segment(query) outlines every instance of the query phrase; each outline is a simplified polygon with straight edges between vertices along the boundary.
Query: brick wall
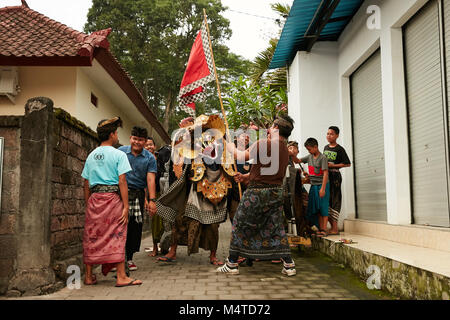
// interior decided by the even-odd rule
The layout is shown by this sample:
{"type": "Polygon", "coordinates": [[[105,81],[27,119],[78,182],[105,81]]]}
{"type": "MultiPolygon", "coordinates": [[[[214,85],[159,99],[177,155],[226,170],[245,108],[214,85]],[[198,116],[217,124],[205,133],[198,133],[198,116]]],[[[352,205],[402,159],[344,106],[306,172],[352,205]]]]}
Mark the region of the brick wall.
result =
{"type": "Polygon", "coordinates": [[[68,114],[61,110],[56,110],[54,128],[55,142],[53,158],[52,179],[52,198],[51,227],[51,260],[57,277],[65,279],[68,275],[64,272],[70,264],[82,265],[82,243],[85,214],[85,204],[83,192],[83,180],[81,176],[85,160],[90,152],[99,145],[93,132],[68,114]]]}
{"type": "MultiPolygon", "coordinates": [[[[0,295],[17,296],[46,294],[65,286],[65,280],[70,275],[65,272],[70,264],[80,266],[83,273],[82,244],[85,215],[85,204],[83,192],[83,180],[81,176],[85,160],[90,152],[98,146],[97,134],[62,109],[53,109],[53,102],[45,96],[29,99],[29,111],[22,117],[0,116],[0,137],[4,137],[4,154],[3,179],[1,196],[0,229],[0,295]]],[[[144,226],[144,237],[150,230],[148,214],[146,214],[144,226]]]]}
{"type": "Polygon", "coordinates": [[[0,117],[0,137],[4,137],[3,176],[1,198],[0,227],[0,294],[4,294],[7,291],[10,278],[13,276],[17,260],[16,227],[16,217],[19,211],[20,157],[20,135],[21,117],[0,117]]]}

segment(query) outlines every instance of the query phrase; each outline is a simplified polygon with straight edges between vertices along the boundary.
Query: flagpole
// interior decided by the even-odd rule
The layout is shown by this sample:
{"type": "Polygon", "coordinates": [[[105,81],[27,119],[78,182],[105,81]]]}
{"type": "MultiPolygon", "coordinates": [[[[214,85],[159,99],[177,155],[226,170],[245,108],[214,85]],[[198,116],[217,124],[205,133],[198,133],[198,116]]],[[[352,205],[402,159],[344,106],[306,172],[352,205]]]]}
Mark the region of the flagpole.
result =
{"type": "MultiPolygon", "coordinates": [[[[217,87],[219,98],[220,103],[223,116],[226,127],[227,140],[231,139],[230,138],[229,128],[227,119],[223,104],[220,85],[217,72],[216,67],[213,51],[212,44],[210,36],[209,26],[207,20],[206,10],[207,9],[203,8],[205,22],[208,35],[209,44],[211,53],[211,57],[212,59],[217,87]]],[[[233,170],[237,173],[237,169],[234,157],[234,153],[233,155],[233,170]]],[[[242,192],[241,185],[239,182],[238,185],[240,198],[242,198],[242,192]]],[[[226,148],[224,148],[225,150],[224,151],[226,152],[226,148]]]]}

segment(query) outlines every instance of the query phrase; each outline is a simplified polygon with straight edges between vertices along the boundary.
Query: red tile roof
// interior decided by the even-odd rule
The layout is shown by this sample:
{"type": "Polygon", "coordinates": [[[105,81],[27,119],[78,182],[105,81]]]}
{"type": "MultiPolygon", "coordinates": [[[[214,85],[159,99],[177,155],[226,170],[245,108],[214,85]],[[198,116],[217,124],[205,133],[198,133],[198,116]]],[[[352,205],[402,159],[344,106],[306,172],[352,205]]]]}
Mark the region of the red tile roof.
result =
{"type": "Polygon", "coordinates": [[[128,74],[109,50],[109,43],[107,38],[111,31],[111,28],[95,32],[89,35],[75,30],[67,26],[49,18],[29,8],[24,0],[22,6],[15,6],[0,8],[0,65],[69,66],[91,66],[94,56],[127,95],[141,113],[155,129],[166,143],[170,142],[170,137],[154,114],[128,74]]]}
{"type": "Polygon", "coordinates": [[[109,48],[109,43],[107,37],[111,29],[95,32],[89,35],[75,30],[65,25],[51,19],[23,5],[19,6],[0,8],[0,55],[6,56],[23,57],[74,57],[79,56],[92,58],[95,47],[109,48]]]}

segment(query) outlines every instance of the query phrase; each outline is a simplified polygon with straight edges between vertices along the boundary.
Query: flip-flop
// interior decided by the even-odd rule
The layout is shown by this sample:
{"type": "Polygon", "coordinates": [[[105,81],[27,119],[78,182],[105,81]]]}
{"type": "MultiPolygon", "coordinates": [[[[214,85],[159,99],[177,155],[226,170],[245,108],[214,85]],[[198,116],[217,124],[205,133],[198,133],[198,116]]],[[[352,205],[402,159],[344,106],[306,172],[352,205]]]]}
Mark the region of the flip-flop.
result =
{"type": "Polygon", "coordinates": [[[158,261],[171,263],[172,262],[176,262],[176,259],[169,258],[169,257],[164,256],[162,257],[158,257],[156,260],[158,261]]]}
{"type": "Polygon", "coordinates": [[[329,234],[325,231],[320,231],[316,233],[316,236],[320,238],[325,237],[329,236],[327,235],[329,234]]]}
{"type": "Polygon", "coordinates": [[[240,266],[241,263],[246,261],[247,259],[248,258],[241,257],[237,259],[239,260],[237,262],[240,266]]]}
{"type": "Polygon", "coordinates": [[[216,258],[212,260],[210,260],[210,264],[217,266],[221,266],[225,264],[224,263],[220,261],[216,258]]]}
{"type": "Polygon", "coordinates": [[[272,260],[271,263],[276,264],[280,264],[282,262],[281,259],[279,260],[272,260]]]}
{"type": "Polygon", "coordinates": [[[126,284],[121,285],[117,285],[116,283],[115,287],[123,287],[136,285],[140,285],[143,283],[133,283],[138,280],[137,279],[133,279],[132,281],[126,284]]]}

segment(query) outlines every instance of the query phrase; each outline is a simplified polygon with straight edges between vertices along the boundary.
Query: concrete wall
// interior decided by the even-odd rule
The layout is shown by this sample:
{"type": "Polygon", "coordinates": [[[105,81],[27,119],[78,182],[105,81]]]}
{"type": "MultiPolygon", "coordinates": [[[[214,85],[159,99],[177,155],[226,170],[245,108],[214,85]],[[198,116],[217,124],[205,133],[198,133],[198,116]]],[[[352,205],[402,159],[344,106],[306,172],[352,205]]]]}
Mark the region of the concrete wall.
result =
{"type": "Polygon", "coordinates": [[[95,133],[91,131],[81,122],[75,119],[60,108],[54,112],[52,100],[46,98],[34,98],[27,101],[25,116],[0,116],[0,136],[4,138],[4,165],[0,222],[0,295],[5,294],[9,296],[36,295],[49,293],[63,287],[66,276],[67,265],[74,264],[82,267],[82,241],[84,221],[84,204],[81,173],[88,153],[98,145],[95,133]]]}
{"type": "Polygon", "coordinates": [[[6,293],[10,280],[14,274],[17,264],[17,238],[18,234],[17,225],[17,218],[19,211],[20,173],[20,134],[22,121],[21,117],[7,116],[2,116],[0,119],[0,137],[4,137],[3,176],[1,198],[0,229],[0,295],[6,293]]]}
{"type": "MultiPolygon", "coordinates": [[[[411,225],[410,189],[406,100],[403,61],[402,27],[428,0],[371,0],[365,2],[344,31],[337,43],[316,43],[310,53],[298,52],[289,70],[290,77],[289,110],[299,128],[294,131],[294,137],[301,143],[309,136],[317,136],[322,147],[325,142],[326,125],[338,125],[341,129],[339,143],[344,146],[351,158],[353,153],[352,138],[350,86],[350,76],[373,53],[381,47],[384,126],[388,224],[411,225]],[[381,29],[370,30],[366,24],[369,16],[366,12],[369,5],[378,5],[381,10],[381,29]],[[315,113],[323,120],[317,121],[314,117],[315,113]]],[[[343,206],[339,224],[342,230],[344,218],[355,219],[354,177],[352,169],[345,169],[341,171],[343,175],[343,206]]]]}

